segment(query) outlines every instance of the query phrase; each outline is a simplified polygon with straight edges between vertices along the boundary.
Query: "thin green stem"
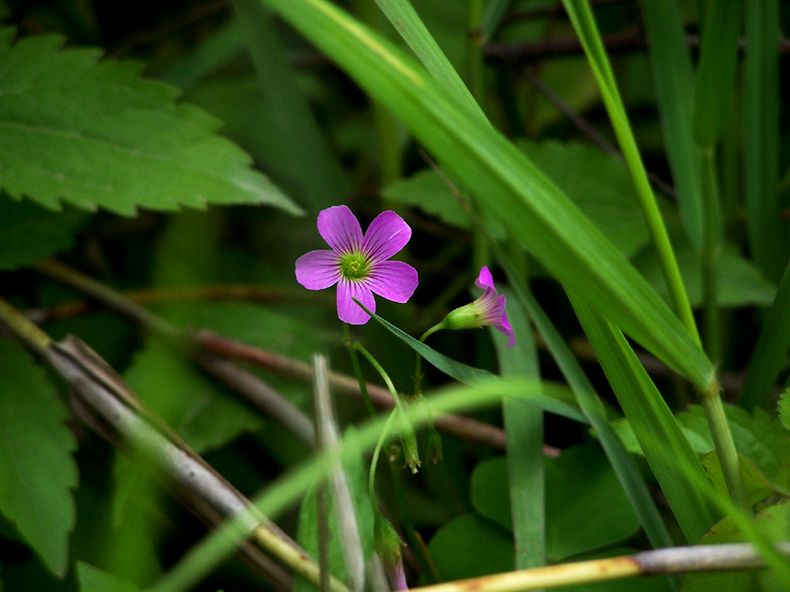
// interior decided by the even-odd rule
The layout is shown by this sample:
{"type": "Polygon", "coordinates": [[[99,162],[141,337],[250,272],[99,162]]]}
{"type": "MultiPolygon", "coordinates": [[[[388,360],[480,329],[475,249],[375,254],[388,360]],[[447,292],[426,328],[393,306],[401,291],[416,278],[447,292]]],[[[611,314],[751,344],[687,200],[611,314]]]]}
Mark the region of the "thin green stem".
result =
{"type": "Polygon", "coordinates": [[[702,280],[705,323],[704,327],[705,345],[709,358],[715,363],[719,356],[720,344],[720,317],[717,292],[717,272],[720,247],[720,220],[718,186],[716,175],[716,166],[713,148],[705,148],[703,152],[703,189],[704,211],[704,235],[702,259],[702,280]]]}
{"type": "Polygon", "coordinates": [[[717,384],[715,389],[703,396],[702,402],[707,422],[711,431],[725,481],[730,497],[737,506],[747,513],[751,513],[751,506],[746,491],[745,485],[741,476],[738,455],[725,413],[717,384]]]}
{"type": "MultiPolygon", "coordinates": [[[[415,353],[415,360],[414,385],[413,397],[417,397],[421,394],[422,374],[422,358],[419,353],[415,353]]],[[[424,343],[427,337],[440,330],[444,327],[443,321],[442,321],[427,329],[422,335],[419,340],[424,343]]]]}
{"type": "Polygon", "coordinates": [[[376,499],[375,490],[375,478],[377,466],[381,451],[391,428],[392,422],[399,410],[393,410],[390,414],[384,426],[374,449],[369,470],[368,487],[369,498],[374,507],[374,512],[377,511],[375,499],[376,499]]]}
{"type": "Polygon", "coordinates": [[[357,353],[357,348],[358,344],[352,338],[348,324],[343,323],[344,337],[345,344],[348,349],[354,374],[358,382],[360,392],[370,417],[375,417],[376,413],[367,388],[367,384],[361,369],[357,353]]]}

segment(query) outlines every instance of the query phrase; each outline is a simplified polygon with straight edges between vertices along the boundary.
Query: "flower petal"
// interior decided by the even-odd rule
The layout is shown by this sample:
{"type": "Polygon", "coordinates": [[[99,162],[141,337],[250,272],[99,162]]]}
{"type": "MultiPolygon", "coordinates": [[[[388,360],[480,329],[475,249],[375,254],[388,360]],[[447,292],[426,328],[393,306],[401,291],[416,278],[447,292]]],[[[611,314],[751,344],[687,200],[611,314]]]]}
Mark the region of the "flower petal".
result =
{"type": "Polygon", "coordinates": [[[328,207],[321,211],[317,219],[317,226],[319,233],[322,237],[336,253],[345,253],[359,250],[362,243],[363,236],[358,220],[346,205],[328,207]]]}
{"type": "Polygon", "coordinates": [[[298,283],[304,287],[311,290],[319,290],[327,288],[333,285],[339,281],[340,277],[339,257],[335,252],[328,250],[315,250],[307,253],[296,260],[295,265],[295,273],[298,283]]]}
{"type": "Polygon", "coordinates": [[[401,303],[407,302],[414,292],[418,284],[418,274],[415,268],[405,262],[397,261],[383,261],[374,264],[366,283],[374,293],[394,302],[401,303]]]}
{"type": "Polygon", "coordinates": [[[487,266],[483,266],[480,271],[479,275],[475,283],[478,288],[495,290],[493,278],[491,272],[487,266]]]}
{"type": "Polygon", "coordinates": [[[337,310],[339,319],[349,324],[356,325],[361,325],[365,324],[369,321],[370,317],[353,299],[360,301],[370,312],[375,312],[375,301],[372,292],[365,282],[357,282],[341,279],[338,284],[337,295],[337,310]]]}
{"type": "Polygon", "coordinates": [[[495,328],[508,337],[508,347],[513,347],[516,341],[512,327],[510,324],[506,314],[503,314],[502,318],[500,323],[495,326],[495,328]]]}
{"type": "Polygon", "coordinates": [[[388,210],[380,213],[371,223],[365,233],[362,243],[362,251],[374,261],[384,261],[399,252],[408,242],[411,236],[411,229],[405,221],[396,213],[388,210]]]}

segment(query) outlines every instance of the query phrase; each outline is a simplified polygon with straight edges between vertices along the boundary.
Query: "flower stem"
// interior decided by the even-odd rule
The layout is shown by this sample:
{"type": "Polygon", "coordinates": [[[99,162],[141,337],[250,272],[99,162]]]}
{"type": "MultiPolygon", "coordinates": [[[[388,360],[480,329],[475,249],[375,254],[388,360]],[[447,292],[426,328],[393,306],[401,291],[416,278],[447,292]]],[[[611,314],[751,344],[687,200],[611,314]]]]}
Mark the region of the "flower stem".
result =
{"type": "Polygon", "coordinates": [[[412,472],[416,473],[420,463],[418,449],[417,451],[416,436],[413,427],[406,417],[406,412],[402,401],[389,376],[384,369],[375,358],[364,346],[359,343],[355,343],[355,347],[379,373],[388,389],[395,402],[397,410],[401,416],[402,430],[401,439],[407,464],[411,467],[412,472]]]}
{"type": "Polygon", "coordinates": [[[729,494],[734,503],[747,512],[751,513],[751,508],[746,491],[745,485],[741,476],[738,455],[728,423],[720,395],[718,384],[709,387],[708,392],[703,393],[702,400],[703,407],[709,428],[713,437],[715,447],[729,494]]]}
{"type": "MultiPolygon", "coordinates": [[[[416,353],[414,379],[414,389],[413,396],[418,397],[421,392],[422,372],[422,359],[419,353],[416,353]]],[[[427,337],[440,330],[444,327],[443,320],[428,329],[423,333],[419,340],[424,343],[427,337]]]]}
{"type": "Polygon", "coordinates": [[[703,194],[705,218],[704,239],[702,258],[702,280],[704,307],[704,329],[705,345],[709,358],[715,363],[719,356],[720,344],[720,322],[717,298],[717,272],[720,243],[719,198],[716,177],[716,170],[713,147],[703,149],[703,194]]]}
{"type": "Polygon", "coordinates": [[[363,376],[357,353],[357,347],[359,344],[353,340],[348,324],[343,323],[344,337],[345,344],[348,349],[354,374],[358,382],[359,390],[361,394],[367,410],[371,418],[376,416],[374,407],[367,388],[367,384],[363,376]]]}

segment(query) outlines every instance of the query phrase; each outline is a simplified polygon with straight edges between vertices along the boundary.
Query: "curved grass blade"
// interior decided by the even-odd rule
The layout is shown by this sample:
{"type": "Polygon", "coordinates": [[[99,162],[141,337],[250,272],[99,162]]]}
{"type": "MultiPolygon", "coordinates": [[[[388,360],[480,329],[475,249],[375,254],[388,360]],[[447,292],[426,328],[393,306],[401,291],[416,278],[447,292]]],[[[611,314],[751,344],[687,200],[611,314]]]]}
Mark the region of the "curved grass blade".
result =
{"type": "Polygon", "coordinates": [[[764,321],[762,330],[749,365],[741,394],[740,405],[748,409],[768,402],[772,396],[772,388],[778,374],[785,362],[790,345],[790,262],[781,280],[773,303],[764,321]]]}
{"type": "Polygon", "coordinates": [[[444,168],[459,184],[470,189],[482,209],[506,224],[523,247],[535,255],[558,279],[577,292],[600,314],[606,317],[700,388],[705,389],[714,382],[713,367],[693,338],[655,292],[623,256],[557,187],[502,135],[470,114],[468,107],[434,81],[390,43],[375,34],[324,0],[306,0],[297,4],[286,0],[266,0],[267,4],[308,37],[339,64],[376,99],[392,110],[440,161],[444,168]]]}
{"type": "Polygon", "coordinates": [[[714,523],[715,518],[705,497],[690,476],[706,479],[702,467],[663,399],[626,340],[620,332],[595,314],[577,298],[569,294],[574,309],[597,355],[599,361],[626,416],[630,421],[651,468],[657,478],[687,541],[693,545],[714,523]]]}
{"type": "Polygon", "coordinates": [[[648,48],[654,83],[654,90],[661,123],[665,150],[676,187],[679,210],[689,240],[698,250],[703,246],[703,207],[701,183],[701,163],[692,132],[693,69],[679,10],[675,2],[657,2],[648,0],[642,3],[648,40],[648,48]]]}

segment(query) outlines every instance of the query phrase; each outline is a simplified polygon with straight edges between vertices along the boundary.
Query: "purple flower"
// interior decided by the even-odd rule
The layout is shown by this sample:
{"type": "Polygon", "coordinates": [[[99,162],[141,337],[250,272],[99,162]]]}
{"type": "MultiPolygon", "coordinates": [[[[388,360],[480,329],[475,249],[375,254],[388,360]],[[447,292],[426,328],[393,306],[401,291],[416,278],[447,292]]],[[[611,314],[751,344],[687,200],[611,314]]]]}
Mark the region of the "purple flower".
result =
{"type": "Polygon", "coordinates": [[[450,312],[441,324],[446,329],[458,329],[477,328],[485,326],[492,326],[508,337],[508,347],[513,347],[515,343],[515,337],[505,311],[506,305],[506,297],[497,293],[491,273],[487,266],[483,266],[475,283],[477,287],[483,289],[484,293],[474,301],[450,312]]]}
{"type": "Polygon", "coordinates": [[[295,266],[296,279],[304,287],[311,290],[321,290],[337,284],[337,312],[340,320],[350,324],[359,325],[366,324],[370,317],[353,299],[357,300],[373,313],[376,309],[373,293],[388,300],[400,303],[408,302],[418,284],[418,273],[412,266],[404,262],[388,260],[405,246],[411,237],[411,229],[401,217],[392,211],[384,211],[373,220],[364,235],[357,219],[347,206],[341,205],[322,210],[317,217],[317,227],[320,235],[332,249],[311,251],[297,259],[295,266]]]}

